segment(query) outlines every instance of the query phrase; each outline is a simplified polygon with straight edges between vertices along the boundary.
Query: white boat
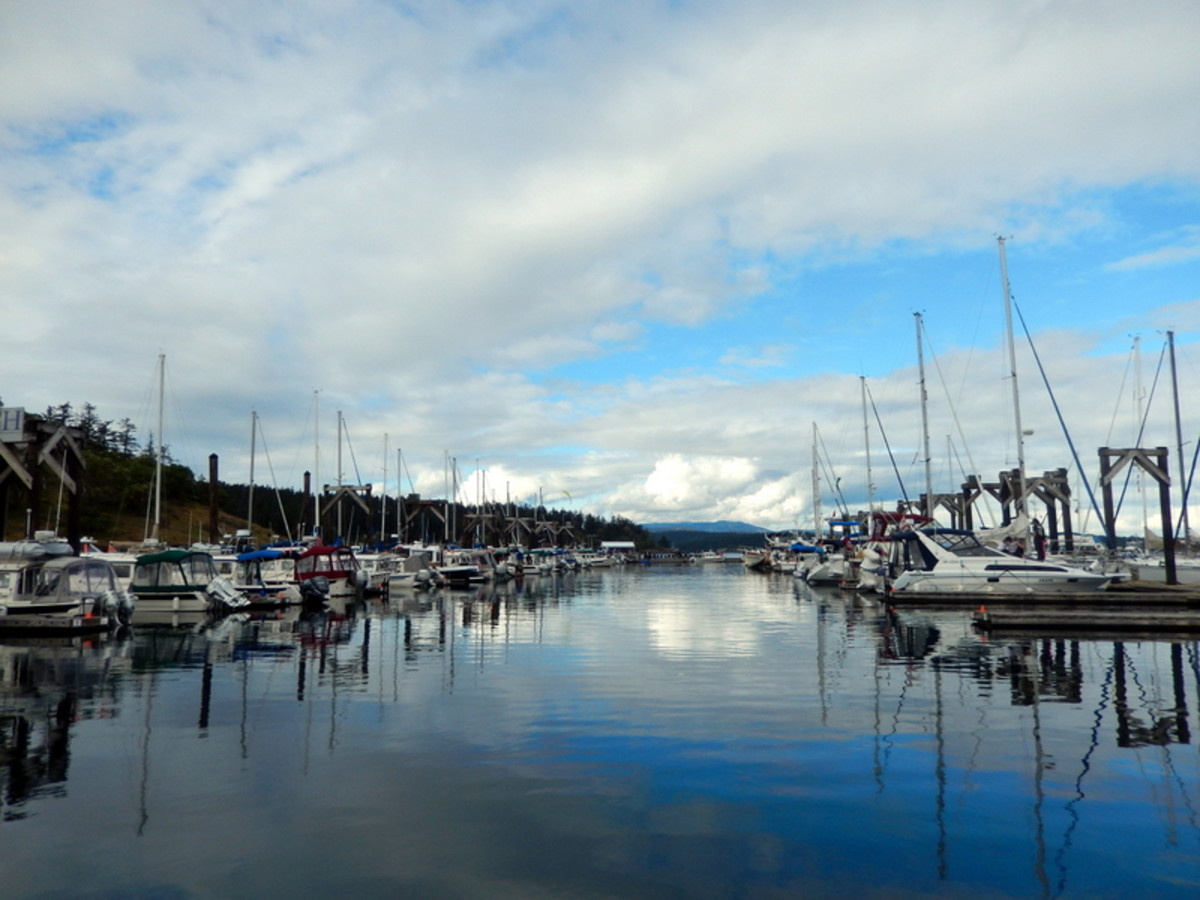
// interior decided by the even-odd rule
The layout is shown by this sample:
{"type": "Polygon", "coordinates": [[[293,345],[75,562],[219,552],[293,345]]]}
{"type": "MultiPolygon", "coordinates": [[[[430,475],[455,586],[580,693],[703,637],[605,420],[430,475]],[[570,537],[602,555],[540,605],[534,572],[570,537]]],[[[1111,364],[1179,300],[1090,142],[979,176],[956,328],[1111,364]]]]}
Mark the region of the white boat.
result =
{"type": "Polygon", "coordinates": [[[104,560],[93,557],[58,557],[32,562],[21,569],[12,585],[12,592],[0,604],[0,623],[6,626],[20,624],[26,628],[62,628],[65,620],[77,620],[76,628],[93,627],[100,629],[113,625],[129,624],[137,599],[121,585],[112,566],[104,560]]]}
{"type": "Polygon", "coordinates": [[[236,589],[246,595],[253,606],[273,606],[297,604],[301,602],[301,594],[295,575],[295,562],[299,552],[298,548],[284,547],[246,551],[236,556],[230,577],[236,589]]]}
{"type": "Polygon", "coordinates": [[[243,594],[235,589],[229,578],[219,575],[211,554],[205,551],[173,549],[143,555],[138,558],[129,590],[137,597],[138,610],[148,613],[229,611],[246,607],[250,603],[243,594]]]}
{"type": "Polygon", "coordinates": [[[357,598],[365,586],[366,573],[361,569],[351,548],[346,546],[313,545],[296,557],[295,574],[303,594],[306,587],[316,587],[327,599],[344,601],[357,598]]]}
{"type": "Polygon", "coordinates": [[[972,531],[957,529],[929,528],[917,530],[898,531],[890,536],[891,555],[888,568],[893,576],[886,591],[893,595],[927,595],[931,594],[998,595],[1012,597],[1092,593],[1106,590],[1112,579],[1111,574],[1093,572],[1054,562],[1010,555],[983,545],[972,531]]]}

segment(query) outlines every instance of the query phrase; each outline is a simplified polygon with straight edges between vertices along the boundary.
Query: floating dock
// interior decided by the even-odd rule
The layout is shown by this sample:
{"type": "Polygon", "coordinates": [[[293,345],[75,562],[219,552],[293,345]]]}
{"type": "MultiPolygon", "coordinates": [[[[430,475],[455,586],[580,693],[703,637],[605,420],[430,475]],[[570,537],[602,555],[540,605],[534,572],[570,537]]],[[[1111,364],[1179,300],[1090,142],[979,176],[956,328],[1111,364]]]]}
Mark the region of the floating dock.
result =
{"type": "Polygon", "coordinates": [[[0,615],[0,635],[18,634],[22,635],[37,634],[51,636],[107,631],[111,625],[108,617],[76,615],[70,616],[57,616],[28,614],[0,615]]]}

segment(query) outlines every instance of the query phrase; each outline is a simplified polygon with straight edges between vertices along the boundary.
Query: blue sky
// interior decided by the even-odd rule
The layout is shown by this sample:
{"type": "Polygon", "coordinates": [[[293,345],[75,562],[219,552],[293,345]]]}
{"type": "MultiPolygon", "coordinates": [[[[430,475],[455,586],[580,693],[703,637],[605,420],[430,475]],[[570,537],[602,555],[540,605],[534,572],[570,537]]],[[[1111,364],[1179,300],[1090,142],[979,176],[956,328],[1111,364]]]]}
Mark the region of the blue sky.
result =
{"type": "MultiPolygon", "coordinates": [[[[0,295],[9,329],[0,394],[7,405],[94,404],[103,418],[153,424],[145,399],[161,352],[179,419],[165,437],[178,457],[203,473],[214,451],[229,481],[249,478],[249,413],[257,409],[282,487],[294,487],[316,458],[333,481],[336,411],[342,411],[359,470],[344,481],[383,480],[386,446],[401,447],[416,490],[441,494],[446,454],[457,458],[472,499],[477,459],[489,491],[520,498],[569,491],[575,507],[647,521],[738,519],[778,528],[812,519],[812,425],[816,422],[849,503],[866,498],[860,379],[866,377],[905,482],[923,489],[914,314],[923,314],[935,491],[955,488],[964,475],[949,463],[963,443],[986,478],[1013,464],[1014,443],[996,236],[1005,236],[1012,291],[1054,384],[1089,479],[1096,479],[1096,447],[1129,445],[1135,421],[1134,338],[1148,387],[1168,330],[1175,332],[1187,457],[1195,448],[1200,258],[1200,64],[1194,51],[1200,13],[1195,3],[930,2],[908,7],[882,2],[474,2],[174,3],[132,0],[110,8],[84,2],[4,5],[0,18],[0,146],[0,295]],[[311,434],[315,395],[322,429],[311,434]]],[[[1018,368],[1031,469],[1074,466],[1023,343],[1018,368]]],[[[1151,402],[1147,445],[1175,445],[1170,406],[1161,387],[1151,402]]],[[[891,462],[871,459],[880,494],[895,500],[899,488],[879,475],[891,462]]]]}

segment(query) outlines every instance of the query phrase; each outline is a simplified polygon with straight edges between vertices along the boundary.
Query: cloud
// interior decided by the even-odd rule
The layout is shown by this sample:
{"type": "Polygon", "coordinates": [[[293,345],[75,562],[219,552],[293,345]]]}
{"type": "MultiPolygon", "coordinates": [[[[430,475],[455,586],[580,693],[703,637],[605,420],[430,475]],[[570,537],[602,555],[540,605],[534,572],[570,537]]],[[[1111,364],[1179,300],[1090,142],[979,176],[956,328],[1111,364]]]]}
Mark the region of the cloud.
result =
{"type": "Polygon", "coordinates": [[[1125,258],[1110,264],[1107,268],[1113,271],[1126,271],[1144,268],[1179,264],[1200,258],[1200,226],[1189,229],[1182,235],[1177,243],[1125,258]]]}
{"type": "MultiPolygon", "coordinates": [[[[423,492],[440,490],[444,453],[472,460],[529,493],[536,484],[565,484],[580,503],[638,518],[738,518],[780,526],[811,516],[811,431],[817,421],[844,487],[865,479],[859,374],[868,373],[898,464],[912,485],[922,481],[910,312],[928,308],[964,421],[936,431],[979,435],[978,466],[987,472],[1009,463],[1002,357],[977,329],[975,270],[995,303],[994,234],[1019,232],[1023,264],[1044,276],[1046,320],[1034,321],[1073,417],[1083,415],[1088,441],[1104,440],[1096,386],[1112,382],[1113,336],[1174,322],[1183,346],[1194,323],[1195,222],[1187,214],[1200,171],[1192,146],[1200,125],[1200,61],[1191,45],[1200,17],[1195,4],[934,3],[903,10],[883,2],[694,4],[508,2],[391,4],[362,1],[271,6],[134,1],[109,10],[88,3],[7,5],[0,13],[0,79],[21,88],[0,96],[0,297],[7,311],[6,371],[40,373],[36,385],[4,388],[4,399],[33,407],[86,400],[113,419],[134,413],[157,353],[164,351],[197,458],[219,450],[231,475],[245,466],[245,418],[257,407],[276,447],[298,461],[311,453],[312,393],[318,390],[326,423],[341,408],[359,444],[405,446],[423,492]]],[[[1031,395],[1032,459],[1056,428],[1031,395]]]]}

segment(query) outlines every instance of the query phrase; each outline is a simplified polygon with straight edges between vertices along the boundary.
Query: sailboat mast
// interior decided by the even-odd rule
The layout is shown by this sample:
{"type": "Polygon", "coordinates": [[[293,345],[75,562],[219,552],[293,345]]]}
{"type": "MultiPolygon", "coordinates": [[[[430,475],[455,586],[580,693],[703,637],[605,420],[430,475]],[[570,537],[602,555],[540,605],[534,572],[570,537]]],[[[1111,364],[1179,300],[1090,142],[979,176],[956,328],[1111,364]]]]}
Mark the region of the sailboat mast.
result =
{"type": "Polygon", "coordinates": [[[814,543],[819,543],[823,535],[823,530],[821,520],[820,483],[818,448],[818,432],[817,423],[813,422],[812,429],[813,433],[812,450],[812,498],[814,529],[814,543]]]}
{"type": "Polygon", "coordinates": [[[321,498],[320,463],[319,390],[314,390],[314,465],[312,486],[313,492],[313,524],[313,535],[318,537],[321,533],[321,498]]]}
{"type": "Polygon", "coordinates": [[[387,536],[387,493],[388,483],[387,479],[388,473],[388,434],[384,433],[382,486],[381,493],[381,512],[380,535],[380,540],[386,540],[387,536]]]}
{"type": "Polygon", "coordinates": [[[1005,247],[1005,241],[1002,236],[997,238],[999,250],[1000,266],[1005,315],[1007,340],[1016,441],[1018,473],[1017,513],[1023,517],[1028,528],[1028,521],[1026,495],[1026,474],[1024,452],[1024,433],[1021,420],[1012,313],[1011,291],[1007,270],[1005,247]]]}
{"type": "MultiPolygon", "coordinates": [[[[1174,331],[1168,329],[1167,334],[1172,384],[1178,464],[1180,481],[1181,529],[1181,537],[1186,546],[1190,539],[1188,511],[1186,490],[1187,484],[1187,474],[1184,456],[1179,396],[1176,368],[1174,331]]],[[[1175,536],[1180,540],[1180,532],[1175,536]]]]}
{"type": "Polygon", "coordinates": [[[343,430],[343,411],[337,410],[337,467],[336,471],[337,497],[337,538],[342,537],[344,533],[342,515],[341,489],[343,484],[343,469],[342,452],[343,430]]]}
{"type": "Polygon", "coordinates": [[[251,434],[248,503],[247,520],[247,525],[251,532],[251,538],[253,535],[253,497],[255,481],[255,470],[257,419],[257,412],[252,409],[251,424],[251,434]]]}
{"type": "Polygon", "coordinates": [[[920,405],[921,410],[925,481],[926,489],[923,513],[929,518],[933,518],[933,499],[930,444],[928,423],[927,402],[927,394],[923,356],[922,315],[914,312],[916,332],[918,365],[919,369],[920,405]]]}
{"type": "Polygon", "coordinates": [[[165,373],[165,354],[159,354],[158,361],[158,386],[157,437],[155,474],[155,495],[154,516],[151,537],[152,543],[157,543],[160,537],[162,480],[162,470],[164,454],[163,443],[163,420],[165,373]]]}
{"type": "Polygon", "coordinates": [[[860,387],[864,437],[864,446],[866,462],[867,492],[867,502],[868,510],[874,510],[874,487],[872,477],[870,442],[869,435],[869,424],[867,412],[867,400],[865,376],[860,376],[860,387]]]}

